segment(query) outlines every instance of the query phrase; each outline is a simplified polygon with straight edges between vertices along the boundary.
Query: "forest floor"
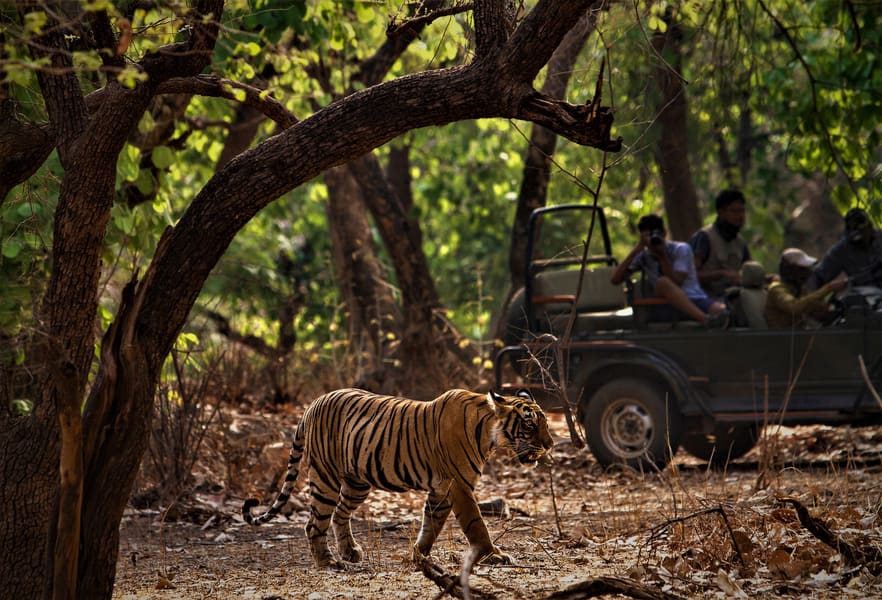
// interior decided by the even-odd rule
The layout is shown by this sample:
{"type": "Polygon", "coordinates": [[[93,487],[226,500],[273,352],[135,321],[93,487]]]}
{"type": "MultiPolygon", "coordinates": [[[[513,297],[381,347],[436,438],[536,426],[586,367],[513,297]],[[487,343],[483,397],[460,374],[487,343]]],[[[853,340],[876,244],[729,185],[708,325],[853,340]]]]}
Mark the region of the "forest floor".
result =
{"type": "MultiPolygon", "coordinates": [[[[662,473],[604,472],[587,450],[574,448],[561,415],[553,415],[552,427],[559,440],[553,452],[554,464],[526,471],[504,454],[489,461],[477,492],[479,500],[504,499],[505,515],[485,517],[498,546],[515,558],[515,566],[477,567],[470,580],[472,589],[497,598],[541,598],[587,580],[607,576],[637,581],[673,598],[882,598],[882,429],[807,427],[772,431],[746,456],[717,471],[682,453],[662,473]]],[[[311,563],[303,529],[306,518],[305,493],[292,498],[290,514],[260,527],[245,526],[239,513],[244,496],[254,493],[271,502],[287,461],[287,437],[297,419],[296,408],[268,413],[245,411],[229,415],[222,440],[209,437],[203,445],[208,457],[197,462],[198,490],[168,507],[149,508],[136,495],[122,522],[115,599],[321,600],[334,598],[397,599],[441,597],[439,587],[408,561],[421,513],[423,495],[373,492],[352,523],[355,534],[365,550],[364,560],[347,572],[317,570],[311,563]]],[[[466,543],[452,517],[432,551],[432,561],[457,578],[466,543]]]]}

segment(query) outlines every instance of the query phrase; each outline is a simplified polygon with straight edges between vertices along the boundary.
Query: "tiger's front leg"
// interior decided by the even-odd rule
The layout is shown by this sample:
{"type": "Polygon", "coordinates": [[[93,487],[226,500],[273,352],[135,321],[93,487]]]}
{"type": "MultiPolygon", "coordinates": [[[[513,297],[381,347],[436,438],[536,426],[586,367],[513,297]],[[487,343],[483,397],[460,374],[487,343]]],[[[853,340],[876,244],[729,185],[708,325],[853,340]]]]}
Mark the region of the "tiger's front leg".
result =
{"type": "Polygon", "coordinates": [[[475,563],[480,562],[486,564],[512,564],[513,560],[511,556],[503,552],[492,543],[486,524],[481,514],[472,489],[462,484],[453,484],[451,491],[453,508],[460,526],[468,540],[475,563]]]}

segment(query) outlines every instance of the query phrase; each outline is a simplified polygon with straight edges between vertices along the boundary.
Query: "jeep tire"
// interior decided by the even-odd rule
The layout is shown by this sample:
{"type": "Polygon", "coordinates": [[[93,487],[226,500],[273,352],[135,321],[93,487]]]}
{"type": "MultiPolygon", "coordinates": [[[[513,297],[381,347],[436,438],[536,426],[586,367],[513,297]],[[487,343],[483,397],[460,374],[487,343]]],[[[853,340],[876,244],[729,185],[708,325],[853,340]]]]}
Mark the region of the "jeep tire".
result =
{"type": "Polygon", "coordinates": [[[600,387],[582,407],[581,414],[587,440],[593,454],[603,467],[624,464],[639,470],[651,470],[663,468],[677,451],[682,433],[682,418],[674,400],[663,392],[657,385],[645,380],[634,378],[622,378],[610,381],[600,387]]]}

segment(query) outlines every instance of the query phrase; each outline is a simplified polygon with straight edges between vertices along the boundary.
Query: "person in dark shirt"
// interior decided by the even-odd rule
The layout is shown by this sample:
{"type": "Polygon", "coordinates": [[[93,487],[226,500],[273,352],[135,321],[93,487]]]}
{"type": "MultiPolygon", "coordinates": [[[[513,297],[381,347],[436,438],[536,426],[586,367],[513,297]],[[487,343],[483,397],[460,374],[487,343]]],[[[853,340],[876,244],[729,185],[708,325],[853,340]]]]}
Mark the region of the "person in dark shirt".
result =
{"type": "Polygon", "coordinates": [[[810,290],[818,289],[842,273],[846,274],[851,286],[869,286],[882,287],[882,231],[874,228],[869,216],[862,208],[851,208],[844,217],[845,227],[844,236],[831,247],[811,274],[807,285],[810,290]]]}
{"type": "Polygon", "coordinates": [[[699,282],[708,295],[717,299],[724,298],[727,288],[741,285],[740,267],[751,258],[747,245],[740,233],[746,219],[745,196],[738,190],[728,189],[720,192],[715,199],[717,215],[715,222],[695,232],[688,243],[692,248],[699,282]]]}

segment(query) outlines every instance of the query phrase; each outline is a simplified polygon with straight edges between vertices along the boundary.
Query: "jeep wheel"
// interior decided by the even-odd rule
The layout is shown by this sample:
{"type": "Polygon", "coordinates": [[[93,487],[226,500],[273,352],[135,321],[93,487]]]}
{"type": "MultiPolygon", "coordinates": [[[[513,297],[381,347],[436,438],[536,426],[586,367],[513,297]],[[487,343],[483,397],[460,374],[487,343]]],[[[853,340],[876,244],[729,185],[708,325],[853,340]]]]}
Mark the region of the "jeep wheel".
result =
{"type": "Polygon", "coordinates": [[[587,402],[587,407],[583,406],[582,417],[588,443],[593,453],[601,465],[626,464],[636,469],[663,468],[678,450],[682,427],[682,420],[674,400],[666,398],[665,394],[654,385],[644,380],[627,378],[610,381],[601,387],[587,402]]]}
{"type": "Polygon", "coordinates": [[[759,434],[759,426],[752,423],[745,425],[735,425],[717,424],[712,434],[688,434],[684,436],[681,445],[690,455],[710,463],[714,467],[721,467],[749,452],[756,444],[759,434]]]}

